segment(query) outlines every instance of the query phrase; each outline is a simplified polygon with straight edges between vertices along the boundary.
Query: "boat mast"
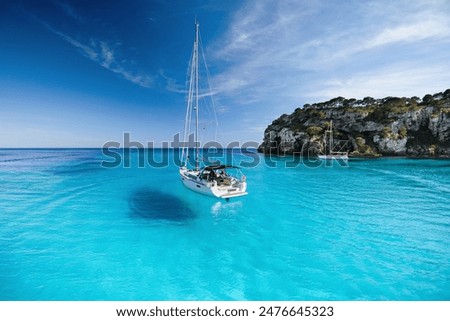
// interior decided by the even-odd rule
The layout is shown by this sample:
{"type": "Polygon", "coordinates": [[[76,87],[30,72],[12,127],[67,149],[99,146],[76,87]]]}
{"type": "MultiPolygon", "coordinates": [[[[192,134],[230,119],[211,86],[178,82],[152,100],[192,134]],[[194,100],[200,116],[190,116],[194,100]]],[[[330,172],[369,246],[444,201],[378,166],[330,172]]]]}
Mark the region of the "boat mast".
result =
{"type": "Polygon", "coordinates": [[[329,132],[330,130],[329,135],[330,135],[329,140],[329,147],[330,155],[332,154],[333,148],[333,133],[332,124],[332,120],[330,120],[330,127],[329,132]]]}
{"type": "Polygon", "coordinates": [[[195,126],[196,124],[195,135],[195,144],[196,154],[195,158],[196,162],[196,171],[199,167],[199,156],[198,135],[198,113],[199,115],[198,106],[198,82],[199,84],[198,75],[199,77],[198,68],[199,70],[198,61],[198,51],[199,29],[199,24],[197,20],[196,19],[195,24],[196,30],[194,46],[194,55],[195,77],[195,106],[194,108],[196,112],[196,121],[195,126]]]}

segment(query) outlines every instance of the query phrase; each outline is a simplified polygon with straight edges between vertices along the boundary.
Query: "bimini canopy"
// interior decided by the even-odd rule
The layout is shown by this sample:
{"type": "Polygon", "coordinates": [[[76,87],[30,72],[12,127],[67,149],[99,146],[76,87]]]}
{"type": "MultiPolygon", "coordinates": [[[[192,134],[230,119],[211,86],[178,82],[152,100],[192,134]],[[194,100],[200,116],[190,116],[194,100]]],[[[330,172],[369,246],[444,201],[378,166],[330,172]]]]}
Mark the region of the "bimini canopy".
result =
{"type": "Polygon", "coordinates": [[[212,166],[207,166],[202,170],[208,170],[212,171],[225,169],[229,168],[233,168],[238,169],[241,167],[229,165],[210,165],[212,166]]]}

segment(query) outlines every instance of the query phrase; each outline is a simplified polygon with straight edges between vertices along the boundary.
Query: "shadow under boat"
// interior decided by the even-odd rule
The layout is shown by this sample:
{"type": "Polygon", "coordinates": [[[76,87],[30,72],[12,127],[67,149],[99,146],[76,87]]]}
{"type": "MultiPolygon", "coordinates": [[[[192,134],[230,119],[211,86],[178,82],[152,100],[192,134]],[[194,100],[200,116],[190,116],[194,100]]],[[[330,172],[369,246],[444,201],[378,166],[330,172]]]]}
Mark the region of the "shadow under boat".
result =
{"type": "Polygon", "coordinates": [[[159,191],[159,190],[147,188],[140,188],[133,191],[129,198],[129,205],[132,216],[152,220],[166,221],[180,223],[187,222],[197,217],[196,214],[192,211],[184,201],[173,195],[159,191]]]}

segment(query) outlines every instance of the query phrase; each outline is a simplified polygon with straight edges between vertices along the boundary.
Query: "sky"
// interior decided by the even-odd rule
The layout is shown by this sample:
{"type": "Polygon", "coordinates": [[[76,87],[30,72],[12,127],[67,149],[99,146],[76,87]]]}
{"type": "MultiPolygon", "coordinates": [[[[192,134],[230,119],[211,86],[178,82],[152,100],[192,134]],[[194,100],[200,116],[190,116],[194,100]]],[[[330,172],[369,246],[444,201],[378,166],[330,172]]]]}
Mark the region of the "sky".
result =
{"type": "MultiPolygon", "coordinates": [[[[72,0],[32,1],[0,1],[0,148],[29,147],[100,147],[108,141],[123,142],[124,132],[129,133],[132,140],[159,146],[163,141],[171,142],[175,134],[183,131],[186,94],[186,76],[194,38],[194,20],[198,18],[219,127],[217,140],[224,145],[233,142],[262,142],[264,130],[274,119],[303,105],[325,101],[338,96],[360,99],[369,96],[373,98],[422,96],[444,91],[450,86],[450,1],[444,0],[366,0],[333,1],[329,0],[191,0],[77,1],[72,0]]],[[[201,131],[210,125],[205,121],[201,131]]]]}

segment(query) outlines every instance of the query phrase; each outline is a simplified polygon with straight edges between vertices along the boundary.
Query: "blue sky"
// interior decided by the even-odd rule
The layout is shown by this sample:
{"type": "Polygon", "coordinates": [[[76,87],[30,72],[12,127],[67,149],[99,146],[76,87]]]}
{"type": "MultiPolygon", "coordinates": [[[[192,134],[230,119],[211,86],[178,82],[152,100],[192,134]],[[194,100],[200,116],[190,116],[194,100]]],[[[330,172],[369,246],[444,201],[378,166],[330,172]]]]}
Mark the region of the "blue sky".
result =
{"type": "Polygon", "coordinates": [[[133,140],[159,142],[172,140],[173,135],[183,130],[186,73],[194,35],[194,17],[198,17],[220,125],[218,140],[223,143],[234,141],[261,141],[265,127],[283,113],[289,113],[306,103],[320,102],[338,96],[349,98],[400,96],[420,96],[450,89],[450,3],[445,0],[389,1],[269,0],[235,1],[164,1],[26,1],[0,1],[0,147],[99,147],[111,140],[122,141],[123,133],[130,132],[133,140]]]}

